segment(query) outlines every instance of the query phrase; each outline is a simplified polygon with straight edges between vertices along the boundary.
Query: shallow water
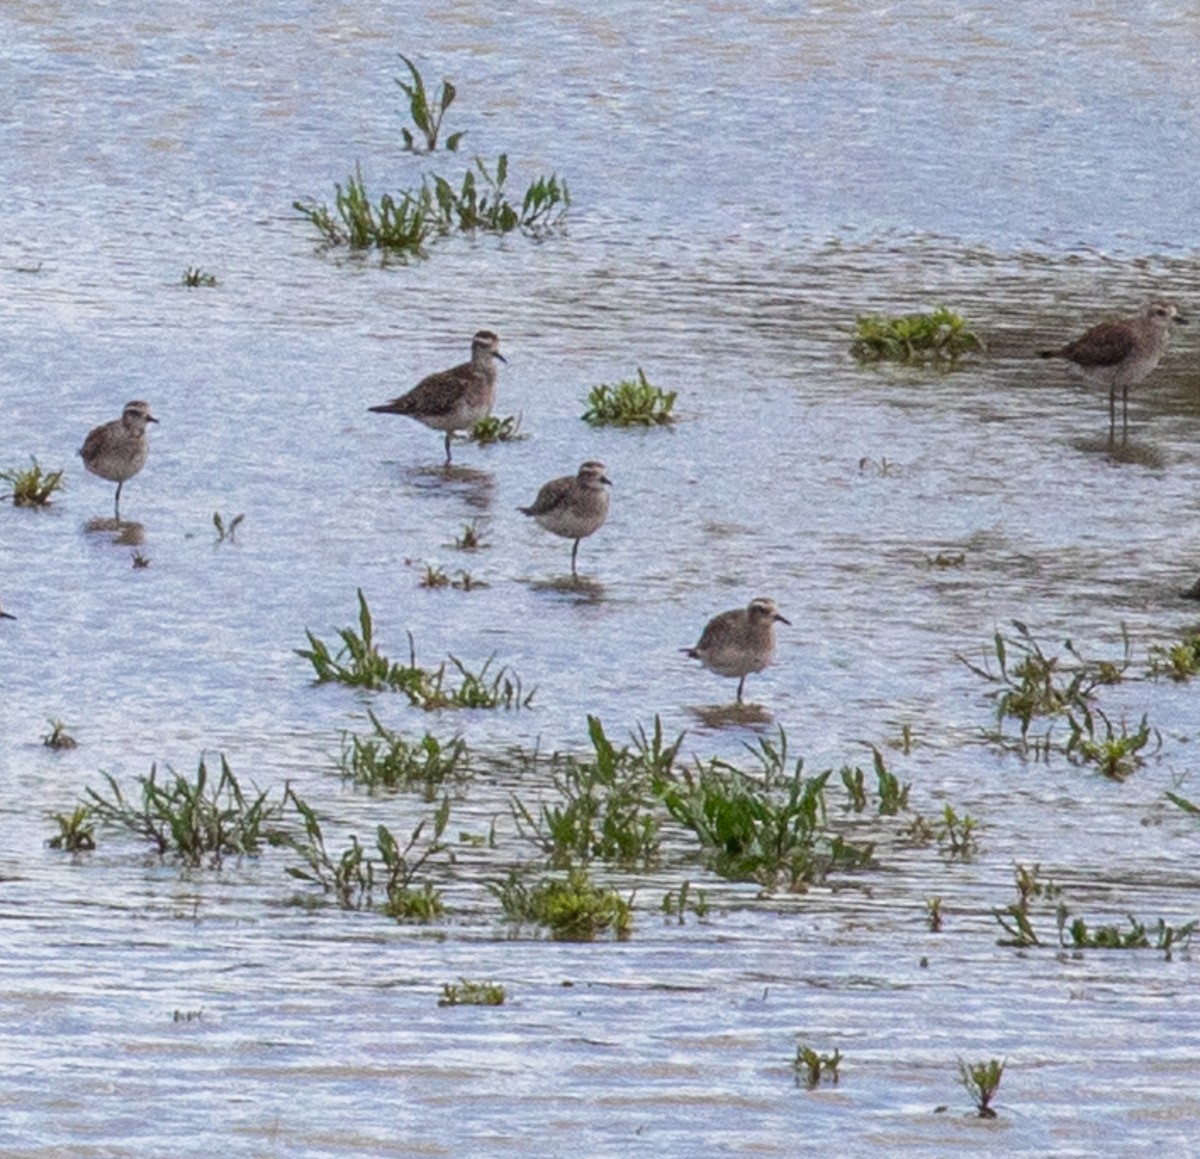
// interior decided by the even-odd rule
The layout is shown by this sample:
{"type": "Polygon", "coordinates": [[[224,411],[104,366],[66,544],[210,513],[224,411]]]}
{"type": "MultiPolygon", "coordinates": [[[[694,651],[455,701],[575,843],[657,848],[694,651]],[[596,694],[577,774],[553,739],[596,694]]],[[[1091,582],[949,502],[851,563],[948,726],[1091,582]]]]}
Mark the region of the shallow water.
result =
{"type": "Polygon", "coordinates": [[[1179,5],[1025,8],[978,3],[938,6],[707,5],[426,9],[206,4],[149,15],[136,5],[0,9],[11,112],[0,124],[2,466],[66,466],[69,486],[49,512],[0,511],[0,673],[0,903],[4,926],[0,1155],[795,1153],[797,1137],[840,1154],[1078,1154],[1192,1145],[1200,1026],[1192,955],[1001,948],[992,911],[1013,901],[1012,865],[1039,863],[1088,923],[1196,919],[1196,824],[1164,799],[1166,789],[1193,796],[1194,689],[1141,679],[1103,692],[1104,711],[1134,724],[1146,712],[1163,744],[1124,784],[1065,763],[1020,762],[980,742],[992,706],[956,653],[980,661],[1015,617],[1052,651],[1067,637],[1091,657],[1175,642],[1191,626],[1200,405],[1190,331],[1133,399],[1126,453],[1107,453],[1105,398],[1031,352],[1157,293],[1188,301],[1197,247],[1197,28],[1179,5]],[[779,725],[810,770],[861,762],[911,728],[913,751],[884,750],[926,817],[949,805],[982,821],[980,855],[965,864],[894,841],[879,848],[879,867],[790,898],[720,882],[674,852],[658,873],[612,879],[639,892],[633,940],[580,946],[508,935],[487,888],[523,851],[506,820],[510,792],[536,798],[537,779],[501,768],[469,785],[450,828],[481,836],[498,816],[497,849],[463,847],[443,881],[452,915],[431,929],[399,926],[378,915],[298,908],[282,851],[222,871],[182,872],[112,834],[77,861],[45,848],[52,812],[72,807],[86,787],[223,752],[245,783],[295,789],[322,811],[332,841],[385,824],[405,833],[427,809],[416,797],[357,794],[334,771],[342,730],[364,728],[368,706],[395,729],[463,735],[478,753],[584,748],[590,712],[618,739],[658,714],[689,755],[734,757],[779,725]],[[460,86],[452,120],[468,155],[510,151],[514,186],[553,168],[576,197],[564,237],[443,242],[410,268],[320,252],[293,199],[326,199],[359,161],[373,189],[415,184],[420,163],[399,153],[399,51],[460,86]],[[369,597],[383,651],[503,663],[537,692],[528,712],[423,715],[397,697],[315,686],[294,649],[354,622],[356,587],[369,597]],[[439,434],[365,409],[466,356],[470,333],[486,324],[503,336],[499,413],[521,415],[526,440],[488,449],[459,444],[446,474],[439,434]],[[855,314],[928,308],[945,301],[988,339],[989,355],[950,375],[858,367],[846,352],[855,314]],[[734,688],[681,655],[713,613],[769,593],[787,616],[776,667],[747,681],[763,723],[713,727],[734,688]],[[121,508],[145,530],[137,549],[84,528],[113,497],[73,456],[87,430],[139,396],[160,416],[147,469],[125,487],[121,508]],[[586,583],[566,585],[570,549],[515,513],[544,481],[595,456],[615,482],[610,522],[579,551],[586,583]],[[595,432],[579,421],[588,389],[639,367],[679,398],[673,430],[595,432]],[[1007,1058],[997,1122],[972,1119],[956,1062],[1007,1058]],[[798,1041],[845,1055],[837,1087],[797,1088],[790,1065],[798,1041]],[[504,982],[510,998],[496,1010],[436,1006],[442,985],[463,976],[504,982]],[[706,921],[665,922],[657,900],[686,876],[710,891],[706,921]],[[430,563],[489,583],[470,593],[419,586],[430,563]],[[55,755],[39,744],[51,716],[65,719],[80,748],[55,755]],[[212,512],[246,515],[235,544],[214,544],[212,512]],[[451,545],[472,518],[491,546],[468,556],[451,545]],[[216,287],[183,288],[187,265],[216,274],[216,287]],[[929,897],[943,898],[945,931],[926,931],[929,897]]]}

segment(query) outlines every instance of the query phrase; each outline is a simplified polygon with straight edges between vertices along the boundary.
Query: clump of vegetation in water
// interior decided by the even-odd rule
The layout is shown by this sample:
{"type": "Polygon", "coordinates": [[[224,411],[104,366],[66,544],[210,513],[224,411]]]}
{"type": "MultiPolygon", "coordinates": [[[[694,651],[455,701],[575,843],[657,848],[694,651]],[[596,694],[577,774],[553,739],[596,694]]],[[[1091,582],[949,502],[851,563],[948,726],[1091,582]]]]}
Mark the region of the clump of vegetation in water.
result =
{"type": "Polygon", "coordinates": [[[1148,675],[1156,679],[1165,676],[1177,682],[1186,682],[1200,673],[1200,632],[1190,632],[1177,644],[1166,646],[1151,646],[1149,653],[1150,659],[1148,675]]]}
{"type": "Polygon", "coordinates": [[[384,726],[373,711],[367,711],[373,732],[365,737],[343,732],[343,746],[339,766],[344,778],[373,791],[418,788],[426,801],[433,801],[448,781],[461,781],[470,778],[469,754],[465,741],[458,737],[445,744],[427,732],[417,741],[411,741],[384,726]]]}
{"type": "Polygon", "coordinates": [[[203,271],[197,267],[187,266],[183,272],[182,281],[183,285],[189,288],[212,287],[218,283],[215,275],[203,271]]]}
{"type": "Polygon", "coordinates": [[[287,867],[288,874],[301,881],[317,885],[327,894],[332,894],[340,907],[349,910],[378,909],[398,921],[427,922],[443,916],[445,907],[440,893],[428,879],[418,885],[417,879],[431,859],[446,853],[450,847],[443,839],[450,815],[450,799],[445,796],[432,817],[421,818],[402,846],[387,826],[379,825],[376,831],[376,856],[372,856],[353,834],[348,847],[339,854],[330,854],[317,813],[291,789],[288,795],[302,822],[303,834],[282,833],[276,841],[302,856],[304,865],[287,867]]]}
{"type": "Polygon", "coordinates": [[[503,417],[488,415],[476,422],[467,434],[468,440],[482,446],[505,442],[518,441],[528,437],[520,431],[520,416],[507,416],[503,417]]]}
{"type": "Polygon", "coordinates": [[[839,1080],[839,1067],[843,1057],[839,1049],[835,1048],[832,1055],[823,1055],[808,1045],[802,1043],[797,1045],[796,1056],[792,1063],[798,1085],[802,1081],[809,1090],[817,1089],[823,1078],[835,1086],[839,1080]]]}
{"type": "Polygon", "coordinates": [[[526,708],[534,696],[534,691],[525,692],[519,678],[504,667],[493,673],[490,658],[478,672],[469,669],[455,657],[449,657],[449,662],[462,678],[458,686],[448,686],[446,663],[431,671],[416,665],[413,640],[409,633],[410,661],[406,666],[390,660],[377,649],[373,635],[373,618],[362,590],[358,589],[359,631],[347,627],[338,631],[343,645],[336,654],[310,630],[305,630],[311,647],[295,651],[312,664],[318,683],[334,682],[362,689],[400,691],[407,695],[411,703],[426,710],[449,708],[526,708]]]}
{"type": "Polygon", "coordinates": [[[479,1005],[488,1006],[498,1006],[504,1004],[506,997],[505,987],[501,984],[492,982],[472,981],[461,977],[459,983],[447,983],[443,985],[443,993],[438,1002],[439,1006],[479,1005]]]}
{"type": "Polygon", "coordinates": [[[11,489],[7,496],[17,506],[41,508],[50,505],[52,495],[63,488],[63,470],[44,472],[34,457],[30,468],[0,471],[0,479],[9,484],[11,489]]]}
{"type": "Polygon", "coordinates": [[[56,751],[71,750],[77,748],[77,741],[68,733],[66,724],[60,719],[50,719],[50,732],[41,737],[43,746],[56,751]]]}
{"type": "Polygon", "coordinates": [[[985,659],[983,664],[972,663],[960,655],[958,659],[972,672],[993,686],[997,730],[989,735],[990,740],[1023,755],[1046,756],[1051,748],[1050,731],[1031,739],[1029,734],[1034,720],[1066,719],[1073,714],[1081,718],[1089,712],[1089,704],[1098,688],[1120,682],[1131,664],[1129,638],[1123,634],[1124,654],[1120,661],[1090,659],[1083,656],[1069,640],[1064,642],[1064,655],[1048,654],[1036,640],[1023,622],[1014,620],[1015,636],[994,633],[993,646],[996,663],[995,671],[985,659]],[[1015,720],[1019,726],[1019,734],[1015,739],[1005,729],[1005,722],[1015,720]]]}
{"type": "MultiPolygon", "coordinates": [[[[511,199],[507,189],[508,156],[502,152],[492,168],[479,156],[457,183],[435,173],[424,176],[420,187],[394,196],[385,192],[374,201],[368,191],[359,165],[344,186],[336,184],[333,208],[313,200],[296,200],[292,205],[320,232],[327,245],[364,249],[377,248],[404,261],[426,257],[426,244],[438,236],[457,232],[506,234],[517,230],[540,238],[561,227],[571,203],[568,184],[555,174],[535,178],[518,202],[511,199]]],[[[406,152],[428,153],[435,152],[444,116],[458,92],[449,81],[443,81],[438,97],[431,102],[428,89],[415,63],[402,55],[410,76],[396,81],[409,99],[409,108],[417,133],[403,127],[401,131],[406,152]]],[[[455,152],[464,134],[457,132],[446,137],[446,149],[455,152]]]]}
{"type": "Polygon", "coordinates": [[[453,546],[457,549],[463,551],[473,551],[485,549],[492,546],[483,540],[483,534],[478,520],[473,520],[463,526],[462,533],[454,541],[453,546]]]}
{"type": "Polygon", "coordinates": [[[641,733],[637,745],[617,748],[606,735],[599,719],[588,715],[588,731],[593,750],[592,760],[582,760],[571,757],[551,759],[552,781],[558,800],[534,810],[515,797],[511,808],[520,833],[542,849],[550,866],[556,868],[585,865],[596,859],[627,868],[651,866],[657,859],[660,846],[658,793],[683,741],[683,733],[671,744],[665,743],[660,722],[656,717],[654,734],[641,733]]]}
{"type": "Polygon", "coordinates": [[[968,862],[978,850],[978,839],[976,835],[980,823],[966,812],[961,815],[948,803],[944,808],[940,818],[934,825],[934,834],[939,844],[949,857],[955,857],[968,862]]]}
{"type": "Polygon", "coordinates": [[[976,1107],[978,1117],[986,1119],[996,1118],[996,1112],[991,1105],[998,1091],[1006,1063],[993,1058],[983,1062],[969,1064],[962,1059],[958,1061],[960,1080],[976,1107]]]}
{"type": "Polygon", "coordinates": [[[1145,713],[1133,731],[1123,722],[1116,727],[1102,711],[1084,706],[1077,715],[1067,714],[1071,733],[1064,749],[1068,759],[1079,765],[1091,765],[1109,779],[1120,781],[1126,779],[1145,762],[1140,752],[1154,739],[1161,748],[1161,736],[1149,724],[1145,713]]]}
{"type": "Polygon", "coordinates": [[[591,389],[587,401],[587,409],[582,416],[583,420],[594,426],[610,425],[622,427],[668,425],[675,421],[672,411],[678,392],[665,392],[649,383],[642,369],[638,367],[636,380],[622,380],[614,385],[600,384],[591,389]]]}
{"type": "Polygon", "coordinates": [[[502,884],[492,884],[488,887],[499,900],[507,920],[519,924],[533,924],[547,927],[554,939],[568,941],[594,941],[603,934],[612,933],[619,941],[628,939],[632,931],[632,899],[623,898],[613,890],[594,883],[585,868],[570,869],[565,878],[544,877],[531,887],[515,872],[502,884]]]}
{"type": "Polygon", "coordinates": [[[91,813],[87,805],[81,803],[70,814],[62,813],[52,814],[51,818],[58,826],[58,833],[48,839],[47,843],[49,847],[72,853],[91,851],[96,848],[94,825],[91,819],[91,813]]]}
{"type": "Polygon", "coordinates": [[[690,881],[685,880],[677,891],[669,891],[664,894],[661,905],[662,912],[668,917],[674,917],[679,925],[685,924],[686,915],[689,910],[701,921],[708,916],[710,910],[706,891],[699,889],[693,899],[690,881]]]}
{"type": "Polygon", "coordinates": [[[267,826],[281,816],[283,801],[271,803],[268,793],[246,794],[222,754],[219,775],[211,779],[206,762],[201,758],[194,780],[170,771],[161,780],[155,765],[149,775],[136,778],[137,794],[129,798],[111,775],[104,773],[109,789],[108,793],[86,788],[91,814],[98,824],[129,832],[149,841],[161,857],[171,857],[194,867],[206,862],[218,867],[226,856],[257,855],[273,835],[267,826]]]}
{"type": "Polygon", "coordinates": [[[920,363],[953,361],[969,353],[982,352],[984,347],[979,337],[969,329],[961,316],[943,306],[930,313],[917,313],[893,316],[861,315],[856,319],[854,338],[851,345],[851,354],[861,362],[894,361],[905,363],[920,363]]]}

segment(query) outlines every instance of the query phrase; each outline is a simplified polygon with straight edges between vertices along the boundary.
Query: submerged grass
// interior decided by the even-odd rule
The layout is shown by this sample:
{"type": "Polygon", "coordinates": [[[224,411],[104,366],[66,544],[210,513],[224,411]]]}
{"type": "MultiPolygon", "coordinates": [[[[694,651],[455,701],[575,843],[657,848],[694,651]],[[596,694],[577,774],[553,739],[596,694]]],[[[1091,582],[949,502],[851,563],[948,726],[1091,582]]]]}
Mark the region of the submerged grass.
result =
{"type": "Polygon", "coordinates": [[[500,983],[476,981],[460,978],[459,983],[447,983],[443,985],[443,993],[437,1005],[442,1006],[477,1005],[490,1006],[503,1005],[506,999],[505,987],[500,983]]]}
{"type": "Polygon", "coordinates": [[[469,754],[465,741],[457,737],[445,744],[427,732],[419,740],[411,741],[384,726],[373,711],[367,710],[373,733],[365,737],[345,732],[339,766],[343,777],[371,791],[406,789],[418,789],[427,801],[433,801],[448,781],[461,782],[470,778],[469,754]]]}

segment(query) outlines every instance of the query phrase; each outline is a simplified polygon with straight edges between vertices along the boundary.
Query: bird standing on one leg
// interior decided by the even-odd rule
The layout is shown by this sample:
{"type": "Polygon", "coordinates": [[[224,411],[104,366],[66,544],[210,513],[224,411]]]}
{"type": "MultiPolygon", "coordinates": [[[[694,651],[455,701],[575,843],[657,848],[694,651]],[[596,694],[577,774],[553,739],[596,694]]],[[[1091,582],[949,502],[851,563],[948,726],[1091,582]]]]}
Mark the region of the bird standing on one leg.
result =
{"type": "Polygon", "coordinates": [[[446,465],[451,463],[451,436],[454,431],[468,429],[490,414],[495,401],[497,368],[494,360],[507,361],[499,351],[499,338],[491,330],[480,330],[473,336],[470,361],[447,370],[428,375],[407,393],[386,403],[370,407],[371,412],[407,415],[429,427],[445,432],[446,465]]]}
{"type": "Polygon", "coordinates": [[[757,597],[744,609],[734,609],[721,613],[709,620],[696,647],[681,649],[687,655],[702,662],[706,668],[720,675],[740,678],[737,690],[737,703],[742,704],[745,679],[748,674],[761,671],[774,662],[775,652],[774,622],[791,623],[778,612],[774,602],[770,598],[757,597]]]}
{"type": "Polygon", "coordinates": [[[103,424],[91,430],[79,452],[88,471],[106,480],[117,483],[114,505],[115,522],[120,523],[119,501],[123,483],[138,473],[146,463],[149,447],[146,435],[147,423],[159,421],[151,414],[149,406],[145,401],[133,400],[125,405],[121,418],[103,424]]]}
{"type": "Polygon", "coordinates": [[[524,514],[534,518],[539,525],[557,535],[574,540],[571,557],[571,574],[577,576],[577,554],[580,540],[592,534],[602,526],[608,516],[610,497],[605,488],[612,482],[606,477],[604,463],[589,459],[581,465],[576,475],[557,478],[543,485],[531,506],[517,508],[524,514]]]}
{"type": "Polygon", "coordinates": [[[1139,314],[1098,324],[1073,341],[1059,348],[1037,352],[1044,358],[1063,358],[1077,365],[1089,379],[1110,389],[1110,447],[1115,440],[1115,403],[1117,390],[1121,389],[1123,402],[1123,437],[1127,439],[1128,429],[1127,405],[1129,389],[1144,380],[1157,365],[1166,350],[1172,321],[1182,324],[1186,322],[1171,302],[1156,299],[1139,314]]]}

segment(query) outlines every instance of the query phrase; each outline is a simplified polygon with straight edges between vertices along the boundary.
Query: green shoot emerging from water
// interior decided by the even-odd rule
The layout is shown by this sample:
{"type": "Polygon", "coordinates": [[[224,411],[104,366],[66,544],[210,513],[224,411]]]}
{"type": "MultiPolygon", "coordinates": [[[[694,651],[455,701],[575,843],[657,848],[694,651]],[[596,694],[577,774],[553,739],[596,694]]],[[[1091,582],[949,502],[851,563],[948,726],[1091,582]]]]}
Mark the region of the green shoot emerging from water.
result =
{"type": "Polygon", "coordinates": [[[592,389],[587,400],[588,407],[582,418],[591,425],[642,426],[668,425],[674,421],[672,410],[677,396],[675,392],[665,392],[649,383],[639,366],[636,381],[622,380],[615,385],[601,384],[592,389]]]}
{"type": "Polygon", "coordinates": [[[215,275],[204,272],[199,268],[189,266],[184,270],[182,279],[183,285],[189,288],[212,287],[218,283],[215,275]]]}
{"type": "Polygon", "coordinates": [[[216,543],[235,542],[238,528],[245,518],[244,513],[237,514],[227,525],[219,512],[213,512],[213,522],[217,535],[216,543]]]}
{"type": "Polygon", "coordinates": [[[979,1118],[991,1119],[997,1116],[991,1105],[1000,1085],[1006,1062],[994,1059],[990,1059],[985,1062],[969,1064],[960,1058],[958,1064],[961,1083],[975,1104],[979,1118]]]}
{"type": "Polygon", "coordinates": [[[77,741],[68,733],[66,724],[61,719],[51,719],[49,723],[52,730],[41,738],[44,746],[56,751],[69,750],[77,748],[77,741]]]}
{"type": "Polygon", "coordinates": [[[632,929],[632,901],[621,898],[615,891],[594,884],[584,868],[571,869],[565,879],[545,878],[531,888],[513,873],[504,884],[488,886],[500,901],[507,920],[517,923],[530,923],[549,927],[553,939],[569,941],[592,941],[609,931],[619,940],[628,939],[632,929]]]}
{"type": "Polygon", "coordinates": [[[50,505],[52,495],[63,488],[63,470],[43,472],[35,457],[30,468],[23,470],[16,469],[0,472],[0,479],[10,484],[11,490],[7,497],[12,499],[14,506],[43,507],[50,505]]]}
{"type": "Polygon", "coordinates": [[[58,826],[59,832],[47,840],[49,847],[73,853],[91,851],[95,849],[94,827],[91,821],[91,813],[87,805],[81,804],[70,814],[58,813],[51,816],[58,826]]]}
{"type": "Polygon", "coordinates": [[[344,733],[340,767],[343,776],[372,791],[418,788],[427,802],[434,800],[448,781],[467,780],[470,776],[467,746],[460,737],[444,744],[427,732],[419,741],[410,741],[385,727],[371,710],[367,711],[373,729],[372,735],[365,737],[344,733]]]}
{"type": "MultiPolygon", "coordinates": [[[[439,133],[444,116],[457,95],[456,87],[449,80],[444,80],[437,98],[431,101],[423,79],[415,64],[405,54],[398,54],[411,73],[408,81],[396,77],[395,82],[405,94],[409,102],[409,112],[416,127],[423,139],[423,148],[419,146],[413,133],[407,128],[401,129],[405,150],[411,152],[432,152],[437,149],[439,133]]],[[[464,133],[460,131],[446,137],[445,148],[452,152],[457,150],[464,133]]]]}
{"type": "Polygon", "coordinates": [[[518,441],[528,437],[519,431],[521,419],[519,415],[502,417],[490,415],[477,421],[467,434],[468,440],[484,446],[505,442],[518,441]]]}
{"type": "Polygon", "coordinates": [[[839,1066],[843,1056],[836,1047],[832,1055],[822,1055],[807,1045],[802,1043],[797,1046],[796,1056],[792,1063],[798,1085],[802,1080],[808,1089],[815,1089],[820,1083],[823,1077],[835,1086],[839,1080],[839,1066]]]}
{"type": "Polygon", "coordinates": [[[851,352],[859,361],[870,362],[885,360],[912,363],[951,361],[971,352],[982,352],[984,347],[977,335],[968,329],[963,318],[945,307],[941,307],[931,313],[893,316],[862,315],[857,318],[851,352]]]}

